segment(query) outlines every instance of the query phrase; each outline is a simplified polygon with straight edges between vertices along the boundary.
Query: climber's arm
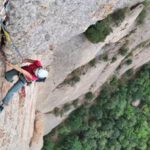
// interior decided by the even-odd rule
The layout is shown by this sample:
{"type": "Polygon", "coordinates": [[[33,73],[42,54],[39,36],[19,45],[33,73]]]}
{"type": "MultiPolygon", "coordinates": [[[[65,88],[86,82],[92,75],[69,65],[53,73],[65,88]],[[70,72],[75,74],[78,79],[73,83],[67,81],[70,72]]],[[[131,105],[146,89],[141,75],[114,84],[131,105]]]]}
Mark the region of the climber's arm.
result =
{"type": "Polygon", "coordinates": [[[30,73],[16,65],[14,65],[10,63],[7,61],[6,62],[7,64],[14,69],[18,71],[29,78],[32,79],[32,75],[30,73]]]}
{"type": "Polygon", "coordinates": [[[34,63],[36,60],[29,59],[25,59],[24,58],[23,63],[34,63]]]}

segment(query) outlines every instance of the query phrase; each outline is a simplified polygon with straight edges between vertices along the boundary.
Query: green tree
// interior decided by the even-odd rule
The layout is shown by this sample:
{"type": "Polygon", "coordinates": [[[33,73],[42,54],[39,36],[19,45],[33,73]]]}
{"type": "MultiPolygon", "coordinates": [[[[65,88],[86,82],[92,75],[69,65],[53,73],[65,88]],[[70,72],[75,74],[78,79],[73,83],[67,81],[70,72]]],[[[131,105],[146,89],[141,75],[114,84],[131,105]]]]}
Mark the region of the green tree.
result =
{"type": "Polygon", "coordinates": [[[132,150],[136,149],[141,150],[148,150],[150,143],[150,81],[150,64],[145,66],[135,74],[134,79],[126,80],[117,80],[117,78],[113,78],[110,82],[104,85],[102,90],[94,103],[90,105],[87,103],[80,107],[70,115],[68,119],[61,125],[57,128],[58,138],[59,140],[53,143],[51,139],[54,135],[50,134],[44,137],[44,145],[43,150],[95,150],[99,149],[106,150],[132,150]],[[132,102],[138,98],[140,98],[141,102],[140,106],[136,107],[132,106],[132,102]]]}
{"type": "Polygon", "coordinates": [[[70,138],[68,138],[64,139],[63,144],[57,149],[64,150],[82,150],[82,146],[80,142],[80,141],[77,136],[70,136],[70,138]]]}
{"type": "Polygon", "coordinates": [[[89,92],[85,94],[85,99],[89,100],[89,101],[93,99],[94,97],[93,93],[91,92],[89,92]]]}
{"type": "Polygon", "coordinates": [[[109,34],[112,30],[110,26],[111,19],[109,18],[111,17],[109,17],[105,19],[97,22],[96,24],[91,26],[85,31],[85,35],[88,39],[90,41],[93,43],[103,42],[105,39],[108,34],[109,36],[109,34]]]}

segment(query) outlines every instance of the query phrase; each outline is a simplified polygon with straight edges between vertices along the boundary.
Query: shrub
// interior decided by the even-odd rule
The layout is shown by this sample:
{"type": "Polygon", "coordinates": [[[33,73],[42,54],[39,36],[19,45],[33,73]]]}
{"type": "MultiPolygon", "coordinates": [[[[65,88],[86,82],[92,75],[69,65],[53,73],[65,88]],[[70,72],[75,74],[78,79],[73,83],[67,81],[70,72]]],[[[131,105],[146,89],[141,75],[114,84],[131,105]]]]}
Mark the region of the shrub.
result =
{"type": "Polygon", "coordinates": [[[119,54],[123,56],[125,56],[127,54],[128,50],[128,49],[123,46],[123,48],[122,46],[119,50],[119,54]]]}
{"type": "Polygon", "coordinates": [[[80,77],[76,75],[74,75],[70,80],[69,84],[70,83],[72,85],[73,85],[78,82],[80,81],[80,77]]]}
{"type": "Polygon", "coordinates": [[[101,59],[105,61],[108,61],[108,54],[104,53],[106,54],[101,55],[100,58],[101,59]]]}
{"type": "MultiPolygon", "coordinates": [[[[72,130],[74,131],[78,130],[82,127],[83,119],[85,116],[83,115],[86,115],[82,113],[82,112],[81,110],[80,113],[81,114],[75,113],[74,112],[70,115],[72,116],[67,120],[67,123],[72,130]]],[[[80,110],[80,107],[79,109],[80,110]]]]}
{"type": "Polygon", "coordinates": [[[63,108],[64,112],[66,112],[70,110],[71,108],[71,104],[67,103],[65,104],[64,104],[63,108]]]}
{"type": "Polygon", "coordinates": [[[128,70],[127,70],[125,74],[127,77],[131,77],[132,76],[134,72],[133,68],[132,68],[128,70]]]}
{"type": "Polygon", "coordinates": [[[144,2],[143,3],[146,8],[149,8],[150,6],[150,0],[144,0],[144,2]]]}
{"type": "Polygon", "coordinates": [[[69,76],[69,78],[66,78],[64,82],[62,83],[67,84],[71,84],[69,85],[73,86],[78,82],[80,81],[80,75],[79,77],[80,73],[80,70],[78,69],[74,70],[69,76]]]}
{"type": "Polygon", "coordinates": [[[92,92],[89,92],[85,94],[85,99],[90,100],[91,100],[95,97],[94,96],[92,92]]]}
{"type": "Polygon", "coordinates": [[[126,11],[126,8],[122,9],[120,9],[114,12],[111,16],[116,25],[118,25],[124,20],[126,11]]]}
{"type": "Polygon", "coordinates": [[[146,10],[145,7],[139,15],[137,19],[137,23],[138,25],[143,24],[146,17],[146,10]]]}
{"type": "Polygon", "coordinates": [[[137,23],[138,25],[143,24],[147,15],[147,11],[146,10],[149,6],[150,5],[150,1],[148,0],[146,0],[142,3],[144,4],[144,8],[139,15],[137,19],[137,23]]]}
{"type": "Polygon", "coordinates": [[[110,21],[111,23],[110,17],[107,17],[107,18],[101,21],[99,21],[94,25],[90,26],[85,32],[85,35],[88,39],[90,41],[93,43],[103,42],[105,39],[107,35],[109,35],[112,30],[110,26],[110,21]]]}
{"type": "Polygon", "coordinates": [[[69,128],[67,125],[63,124],[63,125],[59,127],[59,135],[64,135],[62,136],[67,135],[71,132],[70,126],[69,128]]]}
{"type": "Polygon", "coordinates": [[[63,109],[56,107],[55,107],[53,111],[53,112],[56,117],[61,116],[62,117],[63,116],[65,112],[64,109],[63,109]]]}
{"type": "Polygon", "coordinates": [[[60,115],[60,108],[56,107],[55,107],[53,111],[53,112],[56,117],[60,115]]]}
{"type": "Polygon", "coordinates": [[[79,107],[78,106],[78,99],[77,99],[73,101],[72,104],[74,107],[75,108],[79,107]]]}
{"type": "MultiPolygon", "coordinates": [[[[53,129],[51,132],[51,136],[55,136],[57,133],[57,129],[53,129]]],[[[49,138],[50,138],[50,137],[49,136],[49,138]]]]}
{"type": "Polygon", "coordinates": [[[110,82],[111,87],[112,86],[115,86],[115,89],[117,85],[118,87],[118,80],[116,76],[113,76],[110,82]]]}
{"type": "Polygon", "coordinates": [[[71,79],[75,82],[79,82],[80,81],[80,77],[79,76],[75,76],[71,79]]]}
{"type": "Polygon", "coordinates": [[[112,58],[112,61],[110,62],[114,63],[117,59],[116,55],[115,57],[114,55],[112,58]]]}
{"type": "Polygon", "coordinates": [[[91,67],[92,65],[92,67],[96,65],[96,59],[91,60],[89,63],[91,67]]]}
{"type": "Polygon", "coordinates": [[[121,63],[117,68],[116,71],[117,69],[117,71],[121,69],[122,65],[121,63]]]}
{"type": "Polygon", "coordinates": [[[48,135],[44,137],[44,144],[42,150],[54,150],[54,145],[55,145],[50,139],[49,135],[48,135]]]}
{"type": "Polygon", "coordinates": [[[125,64],[129,65],[132,64],[132,59],[127,59],[125,62],[125,64]]]}
{"type": "Polygon", "coordinates": [[[63,116],[65,112],[63,108],[61,109],[60,110],[60,116],[62,117],[63,116]]]}
{"type": "Polygon", "coordinates": [[[125,15],[126,9],[120,9],[116,11],[112,14],[107,16],[108,17],[103,20],[99,21],[94,25],[92,25],[85,31],[84,35],[85,33],[85,35],[88,39],[90,41],[93,43],[103,42],[105,39],[110,33],[111,31],[112,33],[112,29],[111,27],[112,23],[116,23],[114,24],[118,25],[122,22],[125,17],[125,15]]]}

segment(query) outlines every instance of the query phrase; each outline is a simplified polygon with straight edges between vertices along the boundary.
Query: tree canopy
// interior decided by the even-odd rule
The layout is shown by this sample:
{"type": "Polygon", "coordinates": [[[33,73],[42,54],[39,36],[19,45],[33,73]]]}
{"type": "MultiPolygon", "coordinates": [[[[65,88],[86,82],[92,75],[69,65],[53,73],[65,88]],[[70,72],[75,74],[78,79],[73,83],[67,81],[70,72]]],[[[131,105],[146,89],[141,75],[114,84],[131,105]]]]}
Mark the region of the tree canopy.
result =
{"type": "Polygon", "coordinates": [[[57,132],[57,141],[53,142],[52,141],[53,134],[50,133],[49,135],[45,136],[45,140],[43,150],[149,150],[150,144],[150,81],[150,66],[149,64],[142,67],[131,80],[123,82],[122,80],[113,79],[110,83],[104,86],[99,95],[96,99],[96,103],[92,105],[87,104],[82,106],[72,113],[69,117],[63,124],[56,128],[57,132]],[[137,101],[138,99],[140,102],[137,106],[133,106],[133,102],[137,101]]]}

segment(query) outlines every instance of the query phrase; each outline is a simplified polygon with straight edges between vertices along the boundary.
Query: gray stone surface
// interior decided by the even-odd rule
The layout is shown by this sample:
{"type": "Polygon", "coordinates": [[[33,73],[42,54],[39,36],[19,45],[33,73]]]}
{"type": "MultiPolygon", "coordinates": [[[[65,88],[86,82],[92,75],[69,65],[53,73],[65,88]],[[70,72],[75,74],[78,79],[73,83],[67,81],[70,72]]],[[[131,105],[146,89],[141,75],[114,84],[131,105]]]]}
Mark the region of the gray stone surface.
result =
{"type": "MultiPolygon", "coordinates": [[[[115,50],[116,42],[122,43],[122,39],[133,29],[135,29],[135,20],[142,8],[137,8],[127,16],[125,20],[120,27],[114,28],[113,32],[107,37],[105,42],[96,44],[92,44],[86,39],[82,33],[86,30],[88,26],[104,18],[113,11],[119,8],[130,6],[142,1],[142,0],[93,0],[74,0],[76,1],[65,0],[10,0],[10,20],[8,26],[12,38],[24,57],[37,58],[42,60],[44,64],[49,70],[49,79],[43,84],[37,85],[37,90],[33,83],[33,85],[27,88],[27,96],[21,107],[22,99],[16,94],[12,102],[8,107],[5,112],[1,114],[0,121],[0,150],[39,150],[42,144],[42,134],[39,135],[39,141],[32,141],[33,143],[32,147],[28,147],[32,136],[39,132],[34,128],[35,110],[37,109],[44,113],[44,133],[48,133],[53,128],[61,122],[66,117],[56,118],[52,115],[46,113],[50,111],[55,107],[71,101],[83,95],[90,90],[95,91],[114,73],[116,68],[124,58],[120,57],[115,63],[105,62],[99,63],[94,67],[87,70],[86,74],[80,76],[80,81],[75,86],[65,85],[59,86],[72,71],[86,64],[96,56],[107,50],[106,48],[106,44],[113,43],[108,46],[110,53],[109,57],[117,54],[118,46],[115,50]],[[130,23],[125,28],[126,22],[130,23]]],[[[129,48],[131,49],[137,46],[141,42],[150,39],[149,26],[150,20],[148,16],[145,24],[137,28],[136,32],[129,36],[129,48]]],[[[142,64],[149,61],[149,49],[144,49],[134,57],[133,65],[132,66],[136,68],[142,64]]],[[[0,85],[1,86],[0,93],[1,98],[3,97],[10,86],[3,78],[4,68],[2,61],[0,64],[0,74],[1,78],[0,85]]],[[[12,49],[10,49],[8,43],[4,50],[5,50],[10,61],[18,61],[18,57],[12,49]]],[[[125,71],[127,67],[125,67],[120,73],[125,71]]]]}
{"type": "MultiPolygon", "coordinates": [[[[48,101],[54,102],[59,105],[60,98],[63,97],[64,92],[62,91],[67,91],[68,96],[72,94],[71,90],[69,95],[69,90],[65,90],[61,91],[61,90],[56,88],[67,76],[69,74],[74,70],[84,65],[96,57],[97,54],[101,54],[102,53],[106,50],[104,46],[111,43],[115,43],[130,33],[130,31],[134,29],[134,24],[137,17],[143,8],[143,6],[141,5],[132,11],[128,13],[124,21],[118,27],[114,27],[113,31],[107,37],[104,42],[101,42],[97,44],[93,44],[91,43],[82,35],[77,36],[65,43],[58,46],[53,52],[53,57],[54,57],[50,67],[52,71],[51,71],[49,79],[48,78],[47,83],[43,88],[43,89],[38,96],[37,104],[37,108],[41,111],[45,110],[49,111],[54,105],[50,105],[52,104],[48,101]],[[43,101],[40,100],[43,99],[43,101]]],[[[81,83],[80,88],[78,94],[80,93],[81,96],[82,91],[83,87],[82,89],[81,83]]],[[[89,80],[90,83],[93,80],[89,80]]]]}
{"type": "Polygon", "coordinates": [[[68,40],[72,37],[84,32],[88,27],[88,26],[105,17],[115,9],[127,6],[130,6],[143,0],[135,0],[131,1],[127,0],[84,0],[77,0],[73,1],[67,0],[50,0],[52,1],[46,0],[11,0],[10,3],[10,24],[8,27],[14,41],[21,51],[24,57],[30,54],[33,54],[47,50],[49,50],[50,45],[56,45],[64,42],[68,40]]]}
{"type": "MultiPolygon", "coordinates": [[[[30,140],[32,136],[34,128],[35,108],[36,98],[36,94],[33,94],[35,89],[34,85],[33,84],[30,88],[26,88],[27,95],[26,98],[22,98],[17,94],[16,93],[12,101],[9,106],[6,107],[4,111],[0,114],[0,149],[3,150],[19,150],[23,149],[25,150],[29,149],[29,146],[30,140]]],[[[2,89],[0,92],[3,93],[3,97],[7,91],[12,85],[8,84],[3,81],[3,84],[2,89]]]]}
{"type": "MultiPolygon", "coordinates": [[[[117,61],[114,63],[110,63],[111,61],[106,64],[100,63],[102,64],[97,64],[96,68],[91,68],[85,75],[81,76],[80,82],[75,86],[73,87],[70,86],[70,88],[64,85],[64,86],[59,89],[54,90],[49,96],[51,103],[48,104],[48,101],[45,105],[43,101],[39,106],[42,108],[43,112],[49,111],[52,109],[51,105],[56,105],[57,107],[61,107],[63,103],[69,102],[83,95],[90,89],[90,90],[95,91],[102,86],[104,82],[108,79],[114,74],[116,73],[116,69],[119,65],[124,59],[121,55],[117,55],[117,61]],[[96,73],[89,80],[90,72],[96,73]],[[96,71],[98,66],[101,67],[102,71],[96,71]],[[93,79],[95,80],[93,83],[93,79]],[[86,81],[86,82],[83,81],[87,80],[86,81]],[[89,86],[89,88],[86,87],[89,86]],[[67,96],[70,95],[69,97],[67,96]]],[[[136,27],[136,31],[127,37],[128,43],[127,47],[129,47],[129,52],[133,50],[138,45],[142,42],[146,41],[150,39],[150,34],[148,30],[150,19],[149,20],[150,15],[147,15],[147,16],[146,20],[144,24],[136,27]],[[139,33],[144,33],[142,34],[139,33]]],[[[137,49],[133,54],[133,59],[132,57],[133,62],[132,64],[128,66],[126,65],[122,66],[122,68],[118,71],[119,76],[125,72],[127,70],[133,67],[135,69],[146,63],[150,61],[150,52],[148,47],[143,46],[143,48],[137,49]]],[[[47,132],[50,131],[61,122],[65,118],[54,117],[53,115],[49,114],[45,114],[44,116],[45,120],[45,124],[50,124],[49,125],[45,125],[45,133],[49,133],[47,132]]],[[[115,45],[111,44],[109,48],[109,56],[113,57],[112,56],[117,54],[119,52],[117,52],[121,45],[115,45]]],[[[124,40],[118,40],[121,44],[123,41],[127,39],[122,39],[124,40]]],[[[117,34],[115,34],[117,40],[117,34]]]]}

